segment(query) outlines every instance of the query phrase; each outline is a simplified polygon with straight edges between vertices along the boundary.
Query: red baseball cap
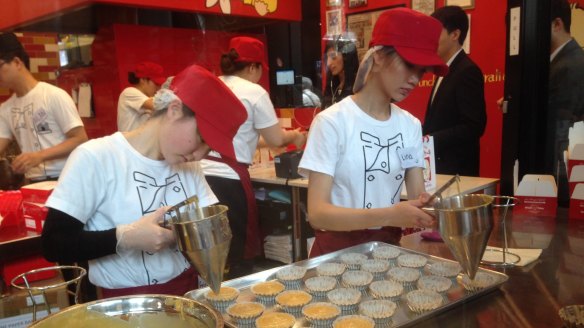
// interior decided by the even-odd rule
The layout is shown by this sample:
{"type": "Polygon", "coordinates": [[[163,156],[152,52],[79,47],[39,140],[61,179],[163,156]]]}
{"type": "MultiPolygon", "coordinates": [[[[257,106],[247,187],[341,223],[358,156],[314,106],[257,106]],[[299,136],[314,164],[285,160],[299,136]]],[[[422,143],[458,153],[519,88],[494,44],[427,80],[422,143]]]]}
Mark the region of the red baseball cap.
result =
{"type": "Polygon", "coordinates": [[[181,99],[181,101],[195,113],[198,128],[202,137],[211,149],[218,152],[223,156],[236,160],[233,144],[233,139],[239,128],[247,118],[247,111],[241,102],[225,84],[209,71],[198,65],[191,65],[175,76],[169,88],[181,99]]]}
{"type": "Polygon", "coordinates": [[[383,12],[379,17],[374,27],[369,47],[380,45],[385,46],[393,46],[399,55],[408,62],[412,64],[427,67],[432,67],[434,74],[441,76],[447,75],[448,67],[437,53],[439,39],[442,29],[442,25],[437,19],[407,8],[397,8],[383,12]]]}
{"type": "Polygon", "coordinates": [[[248,37],[235,37],[230,40],[229,49],[233,49],[237,52],[239,56],[235,62],[240,62],[261,63],[264,70],[268,70],[268,66],[265,61],[265,55],[264,44],[259,40],[254,38],[248,37]]]}
{"type": "Polygon", "coordinates": [[[134,73],[137,78],[148,78],[154,82],[158,85],[162,85],[166,80],[166,76],[162,73],[164,73],[163,67],[158,64],[148,61],[144,61],[137,64],[135,68],[134,73]]]}

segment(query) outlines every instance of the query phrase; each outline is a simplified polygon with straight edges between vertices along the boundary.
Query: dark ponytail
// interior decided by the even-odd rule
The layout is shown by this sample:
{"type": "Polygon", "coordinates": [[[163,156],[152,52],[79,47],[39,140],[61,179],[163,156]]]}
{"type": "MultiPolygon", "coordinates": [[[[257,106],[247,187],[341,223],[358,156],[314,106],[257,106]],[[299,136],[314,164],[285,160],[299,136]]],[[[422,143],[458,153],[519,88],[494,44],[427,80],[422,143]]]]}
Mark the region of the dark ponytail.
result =
{"type": "Polygon", "coordinates": [[[237,72],[242,70],[252,63],[245,62],[236,62],[239,56],[235,49],[231,49],[228,53],[224,53],[221,57],[220,67],[223,75],[232,75],[237,72]]]}

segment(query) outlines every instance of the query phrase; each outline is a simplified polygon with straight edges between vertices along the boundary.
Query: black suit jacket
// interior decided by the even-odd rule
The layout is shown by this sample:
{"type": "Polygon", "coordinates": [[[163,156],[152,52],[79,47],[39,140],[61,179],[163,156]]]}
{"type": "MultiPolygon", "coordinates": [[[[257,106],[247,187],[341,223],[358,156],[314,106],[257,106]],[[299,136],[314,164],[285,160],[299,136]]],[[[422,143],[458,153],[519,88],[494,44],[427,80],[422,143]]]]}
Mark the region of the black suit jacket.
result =
{"type": "MultiPolygon", "coordinates": [[[[436,172],[440,174],[458,174],[468,176],[479,176],[480,158],[480,138],[483,134],[486,124],[486,110],[484,94],[484,78],[481,70],[462,50],[455,58],[449,68],[449,72],[442,80],[432,102],[431,95],[429,100],[423,127],[423,133],[434,137],[434,141],[436,165],[436,172]]],[[[435,83],[432,93],[434,93],[435,83]]]]}

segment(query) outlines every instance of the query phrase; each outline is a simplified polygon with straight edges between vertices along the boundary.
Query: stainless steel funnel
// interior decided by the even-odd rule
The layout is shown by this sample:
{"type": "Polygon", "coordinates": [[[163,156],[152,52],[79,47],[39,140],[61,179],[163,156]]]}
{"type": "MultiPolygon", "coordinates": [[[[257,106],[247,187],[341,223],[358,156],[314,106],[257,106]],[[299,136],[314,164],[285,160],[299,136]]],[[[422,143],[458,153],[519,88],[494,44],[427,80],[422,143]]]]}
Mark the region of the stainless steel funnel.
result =
{"type": "Polygon", "coordinates": [[[469,194],[467,195],[459,195],[439,200],[434,205],[435,212],[438,219],[440,235],[462,267],[464,272],[473,280],[484,252],[491,232],[493,228],[493,218],[492,207],[493,197],[481,194],[469,194]]]}
{"type": "Polygon", "coordinates": [[[179,248],[183,254],[195,267],[201,276],[209,285],[214,292],[218,293],[223,279],[223,272],[228,255],[232,234],[227,216],[228,207],[223,205],[214,205],[198,209],[192,204],[189,204],[177,209],[178,213],[171,218],[170,223],[177,240],[179,248]]]}

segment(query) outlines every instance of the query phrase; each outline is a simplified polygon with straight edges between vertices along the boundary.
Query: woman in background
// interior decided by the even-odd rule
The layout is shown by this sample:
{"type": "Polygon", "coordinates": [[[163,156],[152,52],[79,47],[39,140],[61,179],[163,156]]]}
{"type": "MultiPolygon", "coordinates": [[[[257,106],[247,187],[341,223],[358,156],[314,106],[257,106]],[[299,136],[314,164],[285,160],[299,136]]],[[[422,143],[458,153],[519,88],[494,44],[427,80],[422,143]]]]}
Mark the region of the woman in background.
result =
{"type": "Polygon", "coordinates": [[[208,158],[201,163],[209,184],[221,203],[229,207],[228,215],[233,236],[228,259],[229,270],[226,274],[228,279],[251,273],[252,265],[251,261],[245,261],[260,254],[261,244],[256,204],[248,169],[253,160],[260,136],[269,147],[280,147],[293,144],[297,147],[303,146],[306,141],[306,133],[295,130],[285,131],[280,125],[268,93],[258,84],[267,65],[265,63],[265,47],[261,41],[250,37],[235,37],[230,40],[229,51],[221,56],[221,68],[223,75],[219,77],[243,104],[249,116],[238,131],[233,141],[237,160],[233,161],[212,152],[208,158]]]}
{"type": "Polygon", "coordinates": [[[167,79],[163,74],[163,67],[153,62],[144,61],[137,64],[133,72],[128,72],[128,81],[131,85],[123,90],[118,99],[118,106],[117,119],[118,131],[123,132],[133,130],[141,125],[150,118],[154,109],[153,102],[153,97],[160,87],[167,79]]]}
{"type": "Polygon", "coordinates": [[[424,160],[421,125],[419,120],[393,103],[403,100],[418,84],[421,77],[426,70],[433,70],[436,75],[445,75],[447,67],[437,54],[438,41],[443,26],[435,19],[407,8],[399,8],[386,11],[381,14],[373,30],[370,46],[359,68],[354,87],[355,94],[344,99],[317,115],[311,126],[307,145],[299,166],[299,172],[309,178],[308,195],[308,216],[316,237],[309,256],[313,257],[370,241],[378,241],[395,244],[401,239],[401,227],[432,227],[435,219],[420,209],[428,202],[429,196],[425,191],[423,175],[424,160]],[[409,201],[400,202],[400,194],[405,183],[409,201]]]}
{"type": "Polygon", "coordinates": [[[325,53],[326,73],[326,83],[324,87],[323,108],[324,109],[341,100],[348,96],[353,94],[353,86],[359,63],[358,55],[355,43],[350,40],[338,39],[336,40],[331,40],[326,43],[325,53]]]}

